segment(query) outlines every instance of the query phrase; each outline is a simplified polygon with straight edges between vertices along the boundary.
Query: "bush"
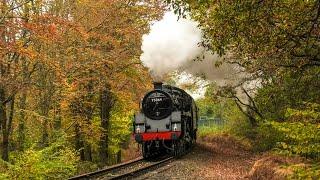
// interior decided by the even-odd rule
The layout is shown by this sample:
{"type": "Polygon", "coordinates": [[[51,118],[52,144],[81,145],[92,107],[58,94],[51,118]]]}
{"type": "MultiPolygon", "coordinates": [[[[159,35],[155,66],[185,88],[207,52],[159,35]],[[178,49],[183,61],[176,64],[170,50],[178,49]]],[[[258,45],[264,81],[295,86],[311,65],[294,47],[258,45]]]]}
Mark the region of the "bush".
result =
{"type": "Polygon", "coordinates": [[[285,138],[277,143],[277,149],[279,153],[291,155],[293,154],[303,156],[307,158],[311,158],[320,159],[320,126],[315,124],[310,123],[294,122],[286,122],[282,123],[274,122],[269,123],[282,134],[285,138]]]}
{"type": "Polygon", "coordinates": [[[289,168],[292,168],[294,170],[294,174],[289,178],[292,179],[299,179],[303,180],[308,179],[320,179],[320,164],[318,163],[314,163],[314,164],[307,166],[300,166],[294,165],[289,168]]]}
{"type": "Polygon", "coordinates": [[[303,110],[292,109],[288,108],[285,115],[287,121],[283,122],[269,120],[259,124],[259,127],[257,128],[256,147],[257,150],[262,151],[269,150],[274,148],[278,153],[289,155],[299,155],[307,158],[320,159],[320,129],[319,120],[320,114],[319,109],[320,109],[318,104],[306,104],[303,110]]]}
{"type": "Polygon", "coordinates": [[[65,179],[75,174],[76,170],[76,164],[78,160],[76,152],[67,147],[64,143],[60,141],[54,143],[47,147],[41,150],[37,150],[34,148],[29,149],[17,156],[10,158],[15,160],[12,164],[7,163],[5,167],[3,165],[1,169],[5,169],[0,176],[1,179],[61,179],[65,179]]]}
{"type": "Polygon", "coordinates": [[[254,133],[251,125],[247,117],[241,112],[233,100],[227,100],[223,106],[223,110],[222,117],[225,121],[225,131],[234,136],[242,138],[252,138],[253,134],[254,133]]]}
{"type": "Polygon", "coordinates": [[[255,135],[254,129],[252,127],[249,122],[247,118],[243,116],[240,116],[236,119],[230,119],[227,121],[225,129],[228,133],[233,135],[237,137],[246,138],[252,139],[255,135]]]}
{"type": "Polygon", "coordinates": [[[317,104],[307,104],[306,108],[302,110],[291,109],[287,109],[286,117],[288,122],[270,122],[270,125],[283,135],[283,140],[277,143],[278,152],[291,155],[292,154],[303,156],[307,158],[320,159],[320,127],[319,123],[320,113],[320,106],[317,104]]]}
{"type": "Polygon", "coordinates": [[[277,143],[282,141],[284,137],[285,136],[269,123],[260,123],[258,127],[255,130],[256,137],[253,139],[254,143],[254,150],[257,151],[261,152],[270,150],[276,147],[277,143]]]}

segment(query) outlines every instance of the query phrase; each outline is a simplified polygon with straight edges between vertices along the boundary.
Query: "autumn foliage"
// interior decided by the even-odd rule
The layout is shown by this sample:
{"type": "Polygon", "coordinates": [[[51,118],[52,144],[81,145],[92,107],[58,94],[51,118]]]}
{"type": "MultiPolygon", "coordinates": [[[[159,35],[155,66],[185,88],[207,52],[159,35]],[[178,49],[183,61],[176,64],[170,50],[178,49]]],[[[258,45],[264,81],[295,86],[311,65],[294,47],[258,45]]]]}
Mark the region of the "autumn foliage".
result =
{"type": "MultiPolygon", "coordinates": [[[[29,163],[35,163],[51,146],[57,152],[61,146],[67,152],[66,156],[75,156],[66,166],[70,167],[70,171],[64,173],[71,175],[75,173],[76,168],[72,168],[79,160],[92,162],[101,165],[115,162],[115,159],[121,160],[121,150],[130,135],[130,118],[133,110],[137,108],[142,94],[149,86],[150,79],[147,71],[141,64],[139,60],[142,34],[147,33],[150,22],[158,18],[162,11],[162,5],[157,2],[151,1],[100,0],[96,1],[76,0],[57,0],[53,1],[33,0],[2,0],[0,4],[0,104],[1,149],[2,160],[7,161],[9,165],[4,165],[0,170],[8,176],[5,172],[7,168],[24,161],[24,158],[36,158],[29,163]],[[56,145],[59,140],[60,145],[56,145]]],[[[58,153],[57,156],[65,156],[58,153]]]]}

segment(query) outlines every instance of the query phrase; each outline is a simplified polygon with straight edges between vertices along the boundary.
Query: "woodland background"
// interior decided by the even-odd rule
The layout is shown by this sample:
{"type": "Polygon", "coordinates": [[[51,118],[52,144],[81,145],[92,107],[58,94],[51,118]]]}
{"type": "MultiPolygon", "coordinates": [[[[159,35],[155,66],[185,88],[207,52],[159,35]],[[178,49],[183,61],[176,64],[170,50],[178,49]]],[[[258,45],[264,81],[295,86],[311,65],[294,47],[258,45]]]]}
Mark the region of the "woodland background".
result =
{"type": "MultiPolygon", "coordinates": [[[[209,50],[228,57],[222,61],[239,66],[248,75],[236,84],[220,87],[213,83],[209,85],[205,97],[197,102],[202,114],[225,118],[228,127],[222,129],[223,133],[231,134],[251,146],[252,150],[258,152],[267,152],[288,157],[304,157],[306,164],[285,164],[281,166],[287,167],[291,173],[285,178],[294,179],[318,179],[320,175],[320,48],[320,1],[280,0],[271,1],[257,0],[244,1],[212,0],[194,1],[188,0],[167,0],[175,11],[182,16],[190,14],[194,20],[198,21],[200,26],[204,33],[203,40],[201,44],[209,50]],[[246,100],[240,97],[238,92],[242,92],[246,100]],[[259,86],[251,86],[252,82],[259,86]]],[[[217,129],[213,127],[212,134],[217,129]]],[[[207,129],[204,133],[210,133],[207,129]]]]}
{"type": "Polygon", "coordinates": [[[0,177],[13,179],[38,178],[65,178],[83,171],[88,171],[107,164],[112,164],[121,161],[121,154],[120,149],[127,146],[130,135],[131,120],[142,94],[149,88],[150,84],[145,83],[151,80],[146,69],[142,66],[139,60],[142,34],[148,32],[149,22],[160,17],[162,6],[155,1],[147,1],[103,0],[99,1],[79,0],[57,0],[53,1],[37,0],[2,0],[0,4],[0,96],[1,150],[0,177]]]}
{"type": "Polygon", "coordinates": [[[197,101],[202,114],[223,117],[229,125],[223,131],[251,144],[253,150],[259,152],[270,151],[287,156],[300,156],[309,160],[309,166],[295,167],[294,178],[311,178],[320,176],[320,52],[320,31],[319,26],[320,0],[303,1],[296,0],[280,1],[253,0],[249,1],[205,0],[198,1],[180,0],[155,1],[123,0],[56,0],[52,1],[38,0],[0,0],[0,138],[1,142],[0,179],[19,179],[64,179],[76,174],[119,162],[122,154],[121,150],[130,148],[131,119],[141,97],[151,86],[152,81],[146,68],[142,66],[140,60],[142,35],[148,32],[150,23],[160,18],[168,5],[183,17],[188,12],[192,19],[197,20],[204,33],[202,45],[212,52],[230,57],[222,61],[239,65],[249,76],[236,84],[220,87],[213,83],[209,85],[205,97],[197,101]],[[255,81],[260,83],[259,88],[251,89],[245,83],[255,81]],[[248,101],[241,100],[237,93],[240,89],[247,97],[248,101]]]}

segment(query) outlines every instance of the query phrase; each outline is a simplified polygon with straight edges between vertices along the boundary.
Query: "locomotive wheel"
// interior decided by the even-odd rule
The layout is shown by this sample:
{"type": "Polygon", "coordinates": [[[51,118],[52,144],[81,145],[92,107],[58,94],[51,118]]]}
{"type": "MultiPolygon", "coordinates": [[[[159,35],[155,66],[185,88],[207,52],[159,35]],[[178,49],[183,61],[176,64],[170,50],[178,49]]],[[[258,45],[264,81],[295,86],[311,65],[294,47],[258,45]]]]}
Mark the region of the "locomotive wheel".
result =
{"type": "Polygon", "coordinates": [[[178,149],[176,142],[174,142],[173,145],[173,156],[177,156],[177,147],[178,149]]]}
{"type": "Polygon", "coordinates": [[[184,140],[183,145],[182,149],[183,147],[183,154],[185,154],[187,150],[186,142],[184,140]]]}
{"type": "Polygon", "coordinates": [[[180,157],[181,155],[181,149],[182,151],[181,147],[181,143],[179,140],[177,143],[177,155],[175,156],[180,157]]]}
{"type": "Polygon", "coordinates": [[[179,147],[177,141],[174,141],[172,145],[173,151],[172,152],[173,156],[177,157],[178,155],[179,147]]]}
{"type": "Polygon", "coordinates": [[[148,149],[146,144],[144,142],[142,145],[142,152],[143,158],[147,159],[150,158],[150,153],[148,149]]]}
{"type": "Polygon", "coordinates": [[[186,141],[183,141],[182,146],[182,153],[183,155],[186,154],[187,150],[187,146],[186,141]]]}
{"type": "Polygon", "coordinates": [[[185,152],[185,147],[186,147],[184,142],[180,140],[173,142],[173,153],[172,151],[173,156],[177,157],[181,157],[185,152]]]}

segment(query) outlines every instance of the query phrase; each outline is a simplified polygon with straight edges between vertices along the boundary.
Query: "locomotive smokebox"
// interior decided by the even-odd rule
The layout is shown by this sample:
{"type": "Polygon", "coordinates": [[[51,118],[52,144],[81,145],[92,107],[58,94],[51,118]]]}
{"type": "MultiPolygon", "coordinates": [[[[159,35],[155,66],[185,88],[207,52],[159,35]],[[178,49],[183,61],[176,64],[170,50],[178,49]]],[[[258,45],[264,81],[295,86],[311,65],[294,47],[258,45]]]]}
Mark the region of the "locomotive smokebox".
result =
{"type": "Polygon", "coordinates": [[[154,89],[157,90],[161,90],[162,88],[163,83],[161,82],[153,82],[154,86],[154,89]]]}

